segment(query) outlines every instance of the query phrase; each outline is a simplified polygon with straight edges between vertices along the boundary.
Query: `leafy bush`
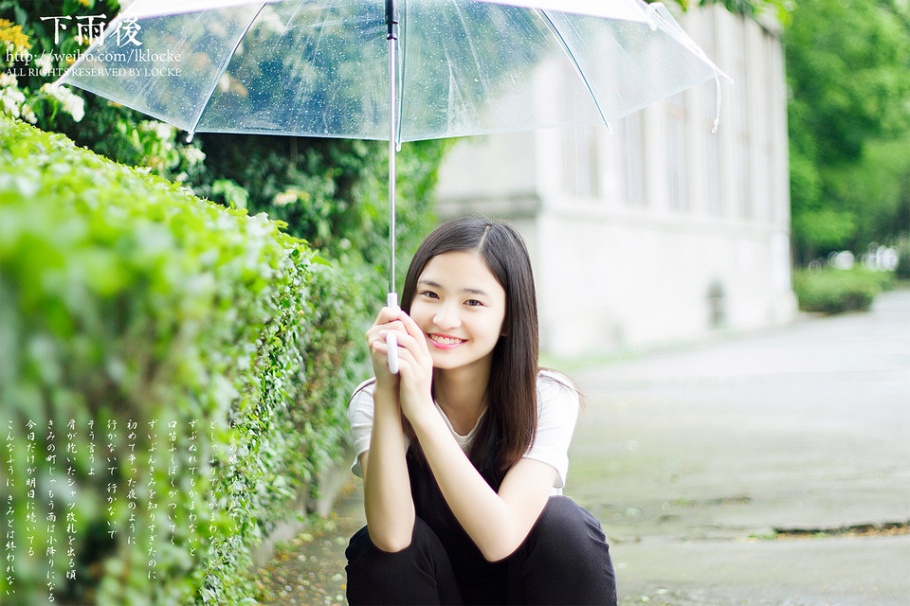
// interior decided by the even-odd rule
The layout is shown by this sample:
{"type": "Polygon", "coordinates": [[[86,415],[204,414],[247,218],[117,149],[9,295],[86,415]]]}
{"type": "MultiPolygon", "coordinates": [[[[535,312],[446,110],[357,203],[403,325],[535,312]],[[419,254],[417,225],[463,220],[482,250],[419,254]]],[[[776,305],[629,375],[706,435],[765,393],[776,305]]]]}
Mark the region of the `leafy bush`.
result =
{"type": "Polygon", "coordinates": [[[832,268],[800,270],[794,272],[793,285],[800,309],[804,311],[828,313],[838,313],[850,311],[864,311],[870,308],[876,296],[884,289],[890,287],[894,278],[892,273],[857,268],[850,270],[843,270],[832,268]]]}
{"type": "Polygon", "coordinates": [[[5,557],[0,582],[0,595],[19,603],[46,603],[52,594],[60,602],[119,604],[241,603],[253,590],[245,574],[251,548],[288,510],[288,505],[326,463],[343,449],[345,397],[363,367],[349,319],[364,316],[345,301],[362,300],[356,275],[345,277],[323,263],[305,243],[281,232],[279,224],[199,200],[178,186],[77,149],[67,140],[0,117],[0,425],[0,481],[4,495],[0,513],[5,557]]]}

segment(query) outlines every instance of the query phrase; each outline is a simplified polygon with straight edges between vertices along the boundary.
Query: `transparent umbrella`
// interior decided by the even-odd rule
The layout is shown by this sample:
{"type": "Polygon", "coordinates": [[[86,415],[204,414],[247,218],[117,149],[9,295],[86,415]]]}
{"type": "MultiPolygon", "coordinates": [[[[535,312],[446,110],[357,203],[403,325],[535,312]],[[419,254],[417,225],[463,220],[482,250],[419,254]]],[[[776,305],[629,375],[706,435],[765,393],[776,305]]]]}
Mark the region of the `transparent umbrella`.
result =
{"type": "Polygon", "coordinates": [[[397,305],[395,278],[395,156],[401,142],[553,127],[607,123],[708,80],[727,78],[683,31],[663,5],[634,0],[138,0],[127,8],[60,79],[181,128],[192,137],[196,131],[389,140],[390,270],[388,305],[397,305]],[[563,68],[578,77],[561,80],[562,109],[549,107],[534,96],[536,77],[550,68],[563,68]]]}

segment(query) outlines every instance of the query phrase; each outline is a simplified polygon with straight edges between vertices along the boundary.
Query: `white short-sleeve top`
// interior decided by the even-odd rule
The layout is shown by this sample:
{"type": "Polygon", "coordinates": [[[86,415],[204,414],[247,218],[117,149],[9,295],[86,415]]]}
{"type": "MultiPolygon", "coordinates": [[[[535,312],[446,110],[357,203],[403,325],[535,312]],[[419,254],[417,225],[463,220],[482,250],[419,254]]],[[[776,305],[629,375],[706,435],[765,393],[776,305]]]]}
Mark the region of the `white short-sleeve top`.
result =
{"type": "MultiPolygon", "coordinates": [[[[553,467],[557,474],[551,494],[556,495],[562,494],[568,472],[568,451],[578,414],[580,402],[578,392],[566,378],[555,372],[543,370],[538,375],[537,383],[538,399],[538,423],[534,440],[524,457],[541,461],[553,467]]],[[[355,455],[352,471],[361,478],[360,455],[370,449],[374,405],[373,400],[374,382],[370,380],[360,385],[355,391],[348,408],[348,416],[353,436],[355,455]]],[[[468,452],[477,429],[477,425],[466,435],[461,435],[456,432],[442,409],[436,404],[451,433],[464,451],[468,452]]]]}

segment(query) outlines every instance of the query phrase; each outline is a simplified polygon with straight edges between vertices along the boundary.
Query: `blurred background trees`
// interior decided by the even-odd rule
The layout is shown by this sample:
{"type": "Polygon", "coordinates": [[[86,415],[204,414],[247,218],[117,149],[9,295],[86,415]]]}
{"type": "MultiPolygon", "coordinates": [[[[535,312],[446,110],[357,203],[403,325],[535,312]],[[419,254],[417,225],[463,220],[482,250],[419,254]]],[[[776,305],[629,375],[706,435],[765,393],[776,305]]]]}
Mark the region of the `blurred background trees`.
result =
{"type": "Polygon", "coordinates": [[[784,36],[790,96],[789,117],[793,236],[797,261],[803,264],[833,251],[850,250],[861,254],[872,244],[897,245],[906,248],[910,225],[910,4],[904,0],[799,0],[784,36]]]}

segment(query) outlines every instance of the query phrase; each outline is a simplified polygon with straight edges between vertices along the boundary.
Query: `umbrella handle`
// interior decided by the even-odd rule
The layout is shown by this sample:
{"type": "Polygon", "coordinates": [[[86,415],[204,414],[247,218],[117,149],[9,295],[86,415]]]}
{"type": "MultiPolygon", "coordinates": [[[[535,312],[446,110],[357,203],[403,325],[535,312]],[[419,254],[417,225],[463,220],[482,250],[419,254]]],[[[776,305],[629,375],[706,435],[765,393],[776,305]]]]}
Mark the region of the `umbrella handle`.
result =
{"type": "Polygon", "coordinates": [[[386,335],[386,343],[388,350],[388,363],[389,371],[393,374],[398,374],[399,370],[398,347],[397,336],[391,333],[386,335]]]}
{"type": "MultiPolygon", "coordinates": [[[[386,342],[388,353],[388,363],[389,371],[393,374],[398,374],[399,368],[398,348],[397,335],[389,332],[386,336],[386,342]]],[[[398,308],[397,293],[391,292],[387,296],[387,307],[398,308]]]]}

